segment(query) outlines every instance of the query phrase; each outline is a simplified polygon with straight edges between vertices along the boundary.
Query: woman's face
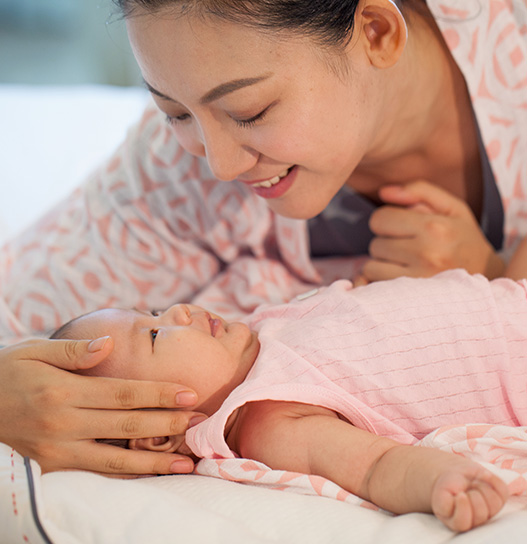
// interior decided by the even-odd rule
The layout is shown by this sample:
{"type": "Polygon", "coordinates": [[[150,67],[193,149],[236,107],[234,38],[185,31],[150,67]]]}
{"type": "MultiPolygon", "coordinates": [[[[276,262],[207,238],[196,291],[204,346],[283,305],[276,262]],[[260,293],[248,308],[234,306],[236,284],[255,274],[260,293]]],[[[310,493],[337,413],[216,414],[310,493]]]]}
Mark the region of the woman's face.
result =
{"type": "Polygon", "coordinates": [[[206,158],[214,176],[223,181],[237,180],[248,185],[278,214],[295,218],[310,218],[321,212],[367,154],[376,150],[382,137],[379,130],[382,117],[382,97],[376,89],[375,72],[364,51],[363,37],[354,38],[342,59],[333,59],[333,67],[327,62],[329,54],[305,39],[291,38],[280,41],[253,29],[214,20],[146,14],[127,20],[130,40],[145,81],[160,109],[166,113],[179,142],[191,154],[206,158]],[[338,71],[339,62],[349,68],[338,71]]]}

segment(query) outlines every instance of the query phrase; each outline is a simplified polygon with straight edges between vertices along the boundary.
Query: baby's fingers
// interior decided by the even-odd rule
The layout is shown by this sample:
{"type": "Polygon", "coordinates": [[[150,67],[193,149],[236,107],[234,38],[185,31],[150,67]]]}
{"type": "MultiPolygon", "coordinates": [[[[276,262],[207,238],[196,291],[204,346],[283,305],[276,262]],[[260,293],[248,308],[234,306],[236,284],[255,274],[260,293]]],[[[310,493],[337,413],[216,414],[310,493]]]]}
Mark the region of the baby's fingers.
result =
{"type": "MultiPolygon", "coordinates": [[[[469,492],[460,492],[450,496],[449,506],[450,510],[445,509],[435,511],[435,515],[448,527],[454,531],[459,532],[463,532],[469,530],[487,520],[488,510],[486,505],[480,496],[480,500],[469,492]],[[480,512],[483,507],[484,513],[480,512]]],[[[446,501],[442,505],[446,507],[446,501]]]]}
{"type": "Polygon", "coordinates": [[[442,489],[437,493],[434,508],[435,515],[452,530],[460,532],[466,531],[483,524],[499,512],[503,506],[508,496],[508,490],[506,484],[492,473],[485,471],[479,477],[468,484],[465,491],[457,491],[442,489]]]}
{"type": "Polygon", "coordinates": [[[467,493],[461,492],[454,497],[454,508],[451,517],[443,520],[448,527],[455,531],[462,532],[466,531],[474,527],[473,509],[471,502],[467,493]]]}
{"type": "Polygon", "coordinates": [[[495,475],[490,472],[486,472],[480,481],[478,489],[486,503],[489,514],[489,518],[493,516],[499,512],[505,503],[509,495],[509,491],[505,482],[495,475]]]}

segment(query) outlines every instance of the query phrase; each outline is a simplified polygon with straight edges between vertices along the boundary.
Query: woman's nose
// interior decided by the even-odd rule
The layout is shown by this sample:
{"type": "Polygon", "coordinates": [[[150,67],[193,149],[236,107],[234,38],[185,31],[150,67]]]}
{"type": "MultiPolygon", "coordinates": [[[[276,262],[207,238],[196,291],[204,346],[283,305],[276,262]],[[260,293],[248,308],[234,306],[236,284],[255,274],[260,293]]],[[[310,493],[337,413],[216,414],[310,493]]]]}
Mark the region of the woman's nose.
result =
{"type": "Polygon", "coordinates": [[[175,304],[167,309],[161,316],[162,320],[163,319],[169,320],[170,324],[180,325],[189,325],[192,321],[191,314],[189,308],[184,304],[175,304]]]}
{"type": "Polygon", "coordinates": [[[222,181],[230,181],[234,180],[244,173],[252,169],[258,161],[259,153],[235,138],[231,134],[224,130],[210,129],[202,136],[202,144],[204,153],[211,171],[216,178],[222,181]]]}
{"type": "Polygon", "coordinates": [[[210,169],[215,177],[221,181],[233,181],[244,173],[250,171],[256,163],[255,154],[240,147],[236,149],[228,149],[222,143],[216,147],[209,145],[206,149],[206,156],[210,169]]]}

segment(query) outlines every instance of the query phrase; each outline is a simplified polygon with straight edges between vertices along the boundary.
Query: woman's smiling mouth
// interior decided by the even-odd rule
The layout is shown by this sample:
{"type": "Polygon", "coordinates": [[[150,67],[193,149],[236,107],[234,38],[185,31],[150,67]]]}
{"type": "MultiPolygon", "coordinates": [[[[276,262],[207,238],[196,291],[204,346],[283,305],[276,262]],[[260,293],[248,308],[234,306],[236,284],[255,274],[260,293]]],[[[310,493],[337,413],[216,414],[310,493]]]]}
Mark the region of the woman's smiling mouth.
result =
{"type": "Polygon", "coordinates": [[[286,170],[285,170],[278,175],[272,178],[255,182],[244,181],[244,183],[250,186],[258,196],[268,199],[277,198],[283,195],[292,185],[296,176],[297,166],[293,166],[286,170]]]}
{"type": "Polygon", "coordinates": [[[289,172],[290,169],[286,169],[278,175],[273,177],[273,178],[255,183],[251,184],[253,188],[257,188],[261,187],[268,188],[279,183],[281,179],[285,177],[289,172]]]}

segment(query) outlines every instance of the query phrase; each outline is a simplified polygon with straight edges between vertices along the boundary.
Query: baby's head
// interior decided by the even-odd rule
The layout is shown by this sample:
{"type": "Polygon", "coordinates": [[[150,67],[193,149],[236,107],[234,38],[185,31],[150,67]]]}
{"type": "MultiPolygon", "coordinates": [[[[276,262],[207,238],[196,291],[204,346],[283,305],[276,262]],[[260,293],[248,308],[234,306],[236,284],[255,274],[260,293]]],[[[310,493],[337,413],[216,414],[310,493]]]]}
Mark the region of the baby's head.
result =
{"type": "Polygon", "coordinates": [[[182,304],[177,304],[162,312],[144,312],[136,310],[106,309],[93,312],[74,319],[52,334],[51,339],[90,339],[110,335],[114,343],[114,349],[110,356],[94,368],[77,372],[83,374],[127,379],[172,382],[189,387],[197,393],[199,401],[194,410],[210,415],[216,411],[232,390],[244,380],[258,355],[259,345],[257,335],[244,324],[239,322],[229,323],[197,306],[182,304]]]}

